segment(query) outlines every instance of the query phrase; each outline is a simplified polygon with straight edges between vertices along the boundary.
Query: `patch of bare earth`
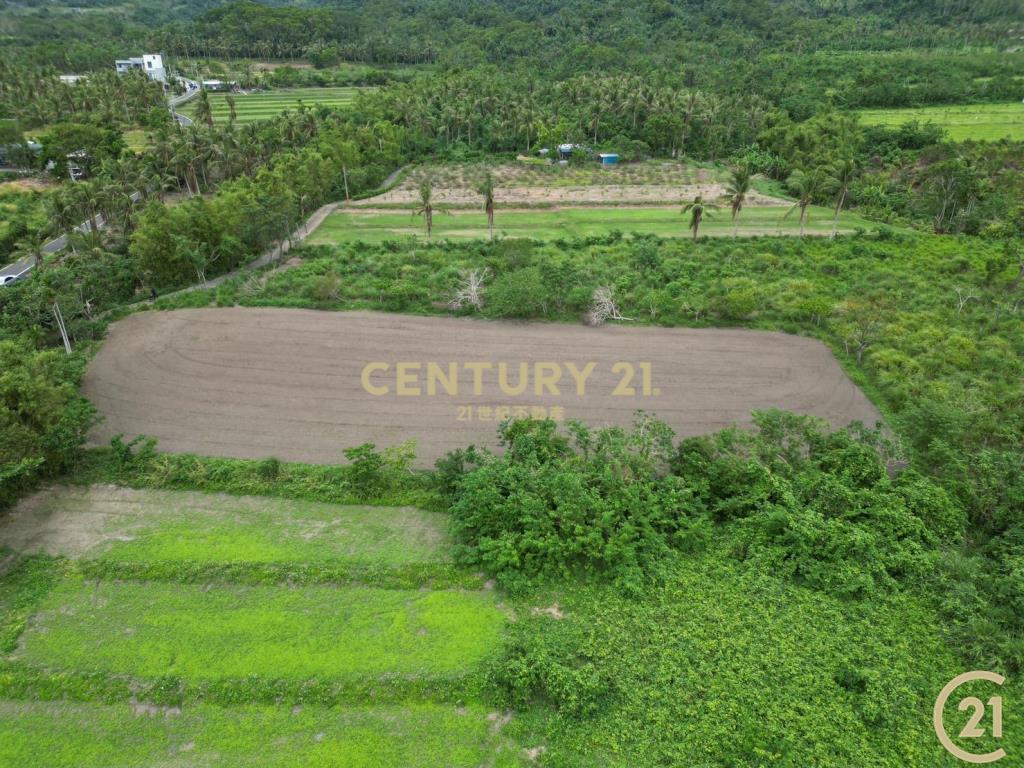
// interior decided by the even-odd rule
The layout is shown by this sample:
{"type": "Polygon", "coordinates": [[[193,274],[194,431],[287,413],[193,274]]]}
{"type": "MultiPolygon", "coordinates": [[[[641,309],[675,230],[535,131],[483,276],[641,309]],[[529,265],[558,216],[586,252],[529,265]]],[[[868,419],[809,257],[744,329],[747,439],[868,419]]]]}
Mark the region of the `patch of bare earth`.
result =
{"type": "MultiPolygon", "coordinates": [[[[489,168],[495,183],[495,203],[504,207],[549,205],[588,206],[623,204],[650,205],[664,204],[675,205],[691,201],[699,194],[709,201],[720,200],[726,193],[724,182],[709,170],[678,163],[640,163],[607,168],[596,166],[567,166],[505,165],[489,168]]],[[[475,166],[439,168],[419,168],[409,173],[397,187],[381,195],[347,204],[346,208],[358,209],[385,206],[413,206],[419,202],[421,182],[429,178],[433,188],[434,204],[455,206],[480,205],[481,198],[477,191],[486,169],[475,166]]],[[[745,203],[750,206],[785,205],[785,200],[751,191],[745,203]]]]}
{"type": "Polygon", "coordinates": [[[858,420],[872,425],[881,418],[876,408],[846,376],[827,347],[817,340],[780,333],[727,329],[652,328],[497,322],[465,318],[422,317],[394,314],[235,307],[137,313],[117,322],[86,373],[82,390],[105,418],[91,433],[92,441],[105,445],[117,433],[158,437],[160,450],[221,456],[338,463],[343,448],[370,442],[382,447],[416,439],[419,466],[430,466],[449,451],[472,444],[495,446],[495,431],[502,415],[577,419],[593,425],[631,425],[639,408],[664,420],[683,437],[707,433],[735,424],[749,425],[751,411],[777,407],[820,417],[839,427],[858,420]],[[434,394],[429,394],[426,370],[431,363],[447,375],[456,366],[455,393],[435,381],[434,394]],[[549,363],[560,372],[553,389],[537,381],[537,363],[549,363]],[[567,365],[584,370],[594,363],[581,394],[567,365]],[[508,394],[519,385],[520,365],[525,363],[528,379],[521,394],[508,394]],[[478,389],[468,363],[485,365],[478,389]],[[397,364],[411,377],[398,394],[397,364]],[[503,362],[507,367],[506,388],[499,386],[497,371],[503,362]],[[365,378],[375,395],[364,386],[364,368],[373,362],[380,366],[365,378]],[[641,364],[650,364],[650,379],[645,393],[641,364]]]}
{"type": "MultiPolygon", "coordinates": [[[[254,514],[271,513],[279,526],[278,535],[304,541],[323,540],[332,542],[340,555],[356,557],[366,552],[366,543],[347,544],[351,527],[364,524],[353,522],[346,506],[260,497],[180,491],[138,490],[106,485],[85,487],[51,487],[23,499],[0,519],[0,546],[24,554],[43,554],[76,558],[99,556],[116,543],[146,535],[156,524],[207,517],[241,523],[251,519],[254,514]]],[[[401,507],[401,516],[391,525],[383,507],[375,518],[382,540],[391,530],[417,549],[439,549],[444,545],[445,535],[442,525],[418,509],[401,507]]]]}
{"type": "MultiPolygon", "coordinates": [[[[724,185],[717,182],[704,182],[695,184],[673,185],[618,185],[551,187],[500,187],[495,190],[495,204],[505,207],[526,207],[543,205],[584,207],[616,204],[657,205],[661,204],[678,205],[691,201],[699,194],[709,201],[721,200],[726,193],[724,185]]],[[[419,201],[419,191],[400,187],[383,194],[348,204],[344,207],[356,210],[379,208],[383,205],[414,207],[419,201]]],[[[479,206],[481,197],[474,189],[461,187],[435,189],[432,199],[436,205],[479,206]]],[[[753,192],[747,196],[746,206],[778,206],[787,204],[785,200],[753,192]]]]}
{"type": "Polygon", "coordinates": [[[556,602],[552,605],[547,607],[535,607],[531,609],[531,615],[536,616],[546,616],[558,620],[565,619],[565,614],[556,602]]]}

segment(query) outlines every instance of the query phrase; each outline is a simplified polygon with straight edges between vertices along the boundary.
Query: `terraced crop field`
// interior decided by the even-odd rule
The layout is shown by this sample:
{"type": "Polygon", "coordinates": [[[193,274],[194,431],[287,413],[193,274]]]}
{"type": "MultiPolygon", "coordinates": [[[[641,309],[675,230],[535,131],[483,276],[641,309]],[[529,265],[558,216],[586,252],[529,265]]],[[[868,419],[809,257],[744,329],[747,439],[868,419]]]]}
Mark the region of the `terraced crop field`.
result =
{"type": "Polygon", "coordinates": [[[0,593],[0,764],[30,767],[173,765],[308,766],[507,766],[519,764],[521,752],[501,733],[506,714],[487,710],[480,700],[482,666],[499,645],[508,616],[490,587],[468,573],[461,588],[439,587],[429,578],[430,568],[451,570],[442,516],[413,509],[356,507],[188,492],[144,491],[105,486],[50,489],[24,500],[0,524],[1,559],[6,573],[0,593]],[[421,583],[396,588],[387,575],[413,566],[427,569],[421,583]],[[302,574],[321,578],[300,585],[302,574]]]}
{"type": "Polygon", "coordinates": [[[931,122],[943,127],[953,141],[974,140],[995,141],[1001,139],[1024,140],[1024,102],[940,106],[900,109],[866,110],[859,112],[862,124],[895,127],[914,120],[922,124],[931,122]]]}
{"type": "MultiPolygon", "coordinates": [[[[246,123],[269,119],[277,116],[284,110],[295,109],[302,105],[309,107],[317,106],[342,107],[351,104],[358,92],[364,89],[353,87],[312,88],[279,89],[234,95],[238,123],[246,123]]],[[[229,118],[229,107],[224,93],[210,93],[209,97],[215,122],[227,122],[229,118]]],[[[194,117],[195,99],[183,108],[183,114],[194,117]]]]}

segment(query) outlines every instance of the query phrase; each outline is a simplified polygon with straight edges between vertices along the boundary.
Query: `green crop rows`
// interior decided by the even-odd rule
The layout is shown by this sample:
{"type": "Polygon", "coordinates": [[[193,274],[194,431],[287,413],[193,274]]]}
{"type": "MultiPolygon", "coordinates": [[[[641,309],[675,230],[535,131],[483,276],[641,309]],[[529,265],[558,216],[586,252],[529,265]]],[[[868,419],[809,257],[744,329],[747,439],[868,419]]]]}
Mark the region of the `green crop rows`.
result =
{"type": "Polygon", "coordinates": [[[897,109],[867,110],[860,112],[861,121],[867,125],[882,125],[895,128],[907,122],[916,121],[923,124],[931,122],[944,128],[951,139],[958,141],[969,140],[979,140],[994,141],[1005,138],[1024,141],[1024,102],[1010,103],[938,106],[897,109]]]}
{"type": "MultiPolygon", "coordinates": [[[[282,89],[234,95],[238,123],[245,123],[269,119],[277,116],[284,110],[296,110],[301,104],[309,107],[320,106],[337,107],[346,106],[352,103],[360,89],[355,87],[307,88],[282,89]]],[[[228,122],[230,110],[225,93],[210,93],[210,101],[215,123],[228,122]]],[[[188,115],[194,115],[195,101],[194,99],[183,112],[188,115]]]]}

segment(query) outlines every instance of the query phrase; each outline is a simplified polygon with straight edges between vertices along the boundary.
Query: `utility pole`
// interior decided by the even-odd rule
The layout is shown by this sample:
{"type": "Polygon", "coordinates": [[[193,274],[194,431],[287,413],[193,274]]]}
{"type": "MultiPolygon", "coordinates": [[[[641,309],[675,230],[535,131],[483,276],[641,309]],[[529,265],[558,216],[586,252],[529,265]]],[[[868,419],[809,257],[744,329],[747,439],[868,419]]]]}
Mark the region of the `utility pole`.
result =
{"type": "Polygon", "coordinates": [[[62,338],[66,353],[70,356],[72,353],[72,348],[68,336],[62,313],[60,309],[59,304],[55,301],[52,306],[52,311],[62,338]]]}

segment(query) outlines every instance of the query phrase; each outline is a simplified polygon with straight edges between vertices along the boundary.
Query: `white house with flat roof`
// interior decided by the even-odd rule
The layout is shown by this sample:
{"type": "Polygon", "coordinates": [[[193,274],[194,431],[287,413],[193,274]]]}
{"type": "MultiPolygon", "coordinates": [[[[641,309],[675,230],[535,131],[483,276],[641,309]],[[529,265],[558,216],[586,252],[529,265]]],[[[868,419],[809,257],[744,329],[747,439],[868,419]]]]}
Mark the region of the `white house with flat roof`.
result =
{"type": "Polygon", "coordinates": [[[141,57],[136,57],[115,61],[115,66],[116,70],[119,74],[123,74],[133,69],[141,69],[146,72],[150,79],[162,82],[166,82],[166,73],[162,61],[162,56],[159,54],[145,54],[141,57]]]}

